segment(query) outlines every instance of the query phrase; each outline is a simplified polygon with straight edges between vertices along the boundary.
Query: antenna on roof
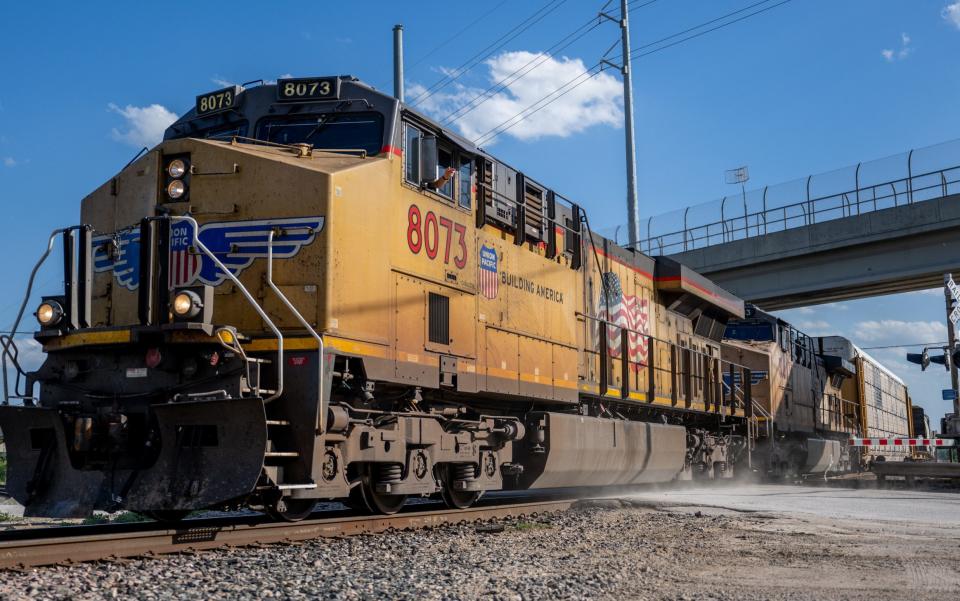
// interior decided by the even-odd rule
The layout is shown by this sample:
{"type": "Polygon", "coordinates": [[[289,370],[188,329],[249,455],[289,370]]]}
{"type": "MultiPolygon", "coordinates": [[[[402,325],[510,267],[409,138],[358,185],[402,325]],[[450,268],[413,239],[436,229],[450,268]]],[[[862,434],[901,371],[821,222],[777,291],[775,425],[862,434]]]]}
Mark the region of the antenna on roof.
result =
{"type": "Polygon", "coordinates": [[[396,24],[393,29],[393,34],[394,54],[393,58],[394,84],[394,95],[399,101],[404,102],[403,58],[403,28],[402,24],[396,24]]]}

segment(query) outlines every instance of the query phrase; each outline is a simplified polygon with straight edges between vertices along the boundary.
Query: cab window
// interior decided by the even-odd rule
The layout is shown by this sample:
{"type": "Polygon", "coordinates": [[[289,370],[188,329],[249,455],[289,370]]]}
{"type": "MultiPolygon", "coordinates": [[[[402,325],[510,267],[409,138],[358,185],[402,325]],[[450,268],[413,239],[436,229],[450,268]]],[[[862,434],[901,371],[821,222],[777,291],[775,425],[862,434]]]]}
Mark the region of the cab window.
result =
{"type": "Polygon", "coordinates": [[[406,181],[417,186],[421,185],[420,170],[420,141],[422,133],[419,129],[406,123],[405,127],[403,155],[405,164],[405,177],[406,181]]]}
{"type": "MultiPolygon", "coordinates": [[[[446,173],[447,169],[454,167],[454,159],[453,152],[448,148],[438,148],[437,159],[437,169],[435,174],[427,174],[427,178],[437,181],[446,173]]],[[[442,184],[434,188],[436,192],[447,198],[452,200],[454,196],[455,177],[450,177],[442,184]]]]}
{"type": "Polygon", "coordinates": [[[307,143],[318,149],[343,150],[364,150],[369,155],[375,155],[380,152],[382,145],[383,117],[378,113],[323,113],[292,118],[284,117],[265,119],[258,124],[256,137],[260,140],[283,144],[307,143]]]}
{"type": "Polygon", "coordinates": [[[469,210],[471,207],[471,196],[473,183],[472,180],[472,160],[462,156],[460,160],[459,177],[459,206],[469,210]]]}

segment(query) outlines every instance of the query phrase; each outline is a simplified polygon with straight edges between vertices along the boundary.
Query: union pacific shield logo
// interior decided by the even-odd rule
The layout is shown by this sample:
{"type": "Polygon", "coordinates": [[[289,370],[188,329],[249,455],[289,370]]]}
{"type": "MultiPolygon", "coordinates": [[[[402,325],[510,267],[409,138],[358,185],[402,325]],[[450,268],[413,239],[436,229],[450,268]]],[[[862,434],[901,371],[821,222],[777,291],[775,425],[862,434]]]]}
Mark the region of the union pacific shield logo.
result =
{"type": "Polygon", "coordinates": [[[180,223],[173,226],[170,233],[169,258],[169,285],[170,289],[183,286],[192,282],[200,271],[201,263],[201,255],[192,250],[192,225],[185,223],[180,223]]]}
{"type": "Polygon", "coordinates": [[[488,299],[495,299],[498,291],[498,257],[496,249],[485,246],[481,247],[479,255],[479,289],[481,294],[488,299]]]}

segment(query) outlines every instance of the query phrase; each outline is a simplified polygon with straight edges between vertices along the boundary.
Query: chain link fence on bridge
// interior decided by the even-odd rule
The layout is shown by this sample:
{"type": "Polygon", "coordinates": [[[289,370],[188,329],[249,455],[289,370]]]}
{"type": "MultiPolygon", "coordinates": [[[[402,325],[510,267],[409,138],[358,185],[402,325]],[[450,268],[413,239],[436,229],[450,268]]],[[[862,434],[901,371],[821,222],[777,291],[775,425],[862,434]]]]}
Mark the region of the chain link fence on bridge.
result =
{"type": "MultiPolygon", "coordinates": [[[[813,224],[960,193],[960,139],[939,144],[767,187],[735,193],[713,201],[651,217],[641,223],[641,250],[650,255],[668,255],[813,224]]],[[[605,229],[600,232],[623,243],[626,236],[626,226],[605,229]]]]}

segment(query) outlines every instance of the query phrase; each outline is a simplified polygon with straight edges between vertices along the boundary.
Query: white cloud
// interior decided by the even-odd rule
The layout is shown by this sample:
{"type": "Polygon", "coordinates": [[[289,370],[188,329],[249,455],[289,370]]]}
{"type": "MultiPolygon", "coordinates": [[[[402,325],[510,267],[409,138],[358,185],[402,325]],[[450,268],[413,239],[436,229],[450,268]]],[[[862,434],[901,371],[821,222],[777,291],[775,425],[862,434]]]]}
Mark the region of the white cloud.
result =
{"type": "Polygon", "coordinates": [[[161,141],[165,129],[177,119],[176,115],[161,105],[155,104],[144,107],[137,107],[130,105],[122,108],[110,102],[109,110],[123,116],[126,120],[129,127],[126,131],[121,131],[115,128],[111,131],[114,140],[126,143],[136,147],[151,147],[161,141]]]}
{"type": "Polygon", "coordinates": [[[911,54],[913,50],[910,46],[911,40],[910,36],[906,33],[901,33],[901,44],[899,49],[882,49],[881,54],[887,62],[893,62],[897,60],[902,60],[906,58],[911,54]]]}
{"type": "Polygon", "coordinates": [[[945,323],[935,321],[869,320],[856,323],[853,328],[854,342],[859,344],[868,343],[874,343],[878,345],[891,344],[940,342],[946,340],[947,333],[945,323]]]}
{"type": "Polygon", "coordinates": [[[947,5],[943,8],[941,14],[942,18],[955,27],[960,31],[960,0],[947,5]]]}
{"type": "MultiPolygon", "coordinates": [[[[582,60],[523,51],[503,52],[485,62],[489,70],[488,78],[491,85],[507,79],[506,88],[493,94],[468,113],[453,123],[466,138],[475,139],[512,118],[587,70],[582,60]],[[527,73],[521,78],[516,77],[521,73],[527,73]]],[[[547,136],[567,137],[595,125],[622,126],[622,83],[610,74],[601,73],[576,87],[550,104],[519,122],[505,133],[525,142],[547,136]]],[[[452,92],[439,92],[421,101],[418,106],[441,120],[484,93],[484,89],[457,84],[452,92]]],[[[426,90],[423,85],[414,83],[408,87],[407,98],[413,101],[426,90]]]]}
{"type": "Polygon", "coordinates": [[[800,320],[794,324],[798,329],[809,336],[825,336],[835,334],[837,333],[837,328],[833,326],[828,322],[823,320],[800,320]]]}
{"type": "Polygon", "coordinates": [[[11,168],[17,166],[18,162],[18,161],[13,158],[8,156],[3,159],[3,165],[6,167],[11,168]]]}
{"type": "Polygon", "coordinates": [[[226,79],[222,78],[218,76],[214,76],[216,77],[211,78],[211,81],[222,88],[231,87],[237,84],[226,79]]]}
{"type": "Polygon", "coordinates": [[[913,294],[917,295],[928,296],[943,297],[944,293],[943,288],[934,288],[930,289],[927,289],[915,291],[906,294],[913,294]]]}

